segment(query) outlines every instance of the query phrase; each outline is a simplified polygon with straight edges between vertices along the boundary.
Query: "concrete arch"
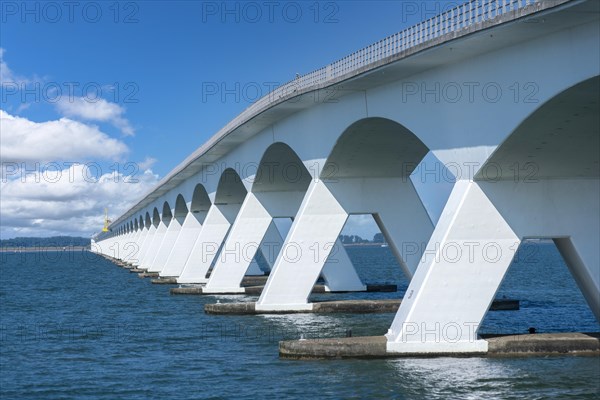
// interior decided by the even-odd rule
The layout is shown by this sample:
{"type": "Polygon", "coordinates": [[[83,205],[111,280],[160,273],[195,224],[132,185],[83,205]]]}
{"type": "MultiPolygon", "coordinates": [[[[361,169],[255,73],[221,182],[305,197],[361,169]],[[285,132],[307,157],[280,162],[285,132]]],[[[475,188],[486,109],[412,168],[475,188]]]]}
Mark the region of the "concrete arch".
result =
{"type": "Polygon", "coordinates": [[[268,147],[263,154],[260,161],[259,166],[252,185],[252,192],[256,193],[263,192],[271,192],[275,191],[282,192],[294,190],[306,191],[307,190],[312,178],[308,170],[302,161],[290,146],[281,142],[276,142],[268,147]]]}
{"type": "Polygon", "coordinates": [[[149,229],[152,225],[152,219],[149,212],[147,211],[145,215],[145,225],[146,229],[149,229]]]}
{"type": "Polygon", "coordinates": [[[242,204],[247,193],[246,188],[237,172],[232,168],[226,168],[223,172],[219,180],[215,196],[215,205],[242,204]]]}
{"type": "Polygon", "coordinates": [[[190,207],[190,211],[196,218],[202,224],[212,204],[206,189],[203,184],[197,184],[194,189],[191,203],[190,207]]]}
{"type": "Polygon", "coordinates": [[[138,231],[139,229],[138,219],[136,219],[138,218],[134,219],[134,231],[138,231]]]}
{"type": "Polygon", "coordinates": [[[172,214],[171,208],[168,202],[166,200],[163,204],[161,218],[161,222],[165,224],[168,227],[173,217],[173,212],[172,214]]]}
{"type": "Polygon", "coordinates": [[[579,83],[565,90],[541,105],[528,116],[506,139],[494,152],[476,175],[475,179],[479,181],[517,180],[525,179],[532,182],[537,179],[551,179],[571,177],[581,177],[590,178],[599,176],[600,146],[600,114],[598,110],[600,102],[600,77],[596,76],[579,83]]]}
{"type": "Polygon", "coordinates": [[[155,226],[156,227],[160,224],[161,220],[160,214],[157,207],[154,207],[152,215],[151,224],[155,226]]]}
{"type": "Polygon", "coordinates": [[[416,134],[397,121],[381,117],[369,117],[357,120],[348,126],[339,136],[328,157],[320,176],[331,193],[348,214],[371,214],[385,237],[403,270],[409,278],[415,273],[420,256],[420,251],[406,251],[407,242],[419,243],[423,245],[428,241],[433,229],[433,225],[409,177],[414,170],[428,153],[429,149],[416,134]],[[406,226],[411,226],[414,231],[411,239],[403,231],[406,226]],[[402,208],[412,210],[413,216],[403,214],[402,208]]]}
{"type": "Polygon", "coordinates": [[[185,200],[183,196],[184,195],[179,194],[178,195],[175,202],[175,206],[174,210],[173,217],[178,219],[179,220],[183,221],[187,215],[189,211],[185,200]]]}
{"type": "Polygon", "coordinates": [[[553,239],[594,314],[600,321],[600,257],[596,244],[600,237],[600,228],[597,223],[600,218],[600,114],[598,106],[600,102],[600,76],[585,80],[565,90],[543,104],[527,117],[495,151],[477,176],[476,182],[517,240],[540,237],[553,239]]]}
{"type": "Polygon", "coordinates": [[[412,132],[401,124],[390,119],[378,117],[369,117],[357,121],[352,124],[341,134],[330,153],[320,177],[324,179],[370,177],[408,177],[421,160],[426,156],[430,149],[412,132]]]}

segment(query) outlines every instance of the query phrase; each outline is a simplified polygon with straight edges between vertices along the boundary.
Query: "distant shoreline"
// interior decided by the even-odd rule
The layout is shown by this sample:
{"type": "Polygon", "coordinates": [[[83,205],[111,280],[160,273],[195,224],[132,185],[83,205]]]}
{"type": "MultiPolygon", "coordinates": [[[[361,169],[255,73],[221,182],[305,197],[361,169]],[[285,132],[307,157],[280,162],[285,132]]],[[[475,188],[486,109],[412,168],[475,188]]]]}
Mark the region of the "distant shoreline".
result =
{"type": "Polygon", "coordinates": [[[26,253],[46,251],[80,251],[84,250],[89,251],[91,246],[32,246],[30,247],[0,247],[0,253],[26,253]]]}
{"type": "MultiPolygon", "coordinates": [[[[360,247],[364,246],[369,247],[380,247],[386,243],[374,243],[370,242],[368,243],[357,243],[343,244],[344,247],[360,247]]],[[[387,248],[387,243],[386,246],[387,248]]]]}

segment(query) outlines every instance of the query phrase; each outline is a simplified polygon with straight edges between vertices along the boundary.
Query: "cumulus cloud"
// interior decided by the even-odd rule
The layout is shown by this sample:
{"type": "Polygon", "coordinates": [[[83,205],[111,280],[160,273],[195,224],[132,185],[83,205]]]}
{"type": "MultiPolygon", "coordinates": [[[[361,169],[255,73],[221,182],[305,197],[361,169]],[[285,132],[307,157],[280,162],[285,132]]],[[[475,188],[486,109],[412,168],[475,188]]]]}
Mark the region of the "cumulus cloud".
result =
{"type": "Polygon", "coordinates": [[[115,217],[123,213],[158,182],[158,176],[148,170],[133,177],[114,171],[97,176],[89,173],[87,164],[74,164],[67,168],[46,173],[40,171],[26,176],[20,176],[16,179],[3,179],[0,184],[2,199],[0,206],[2,218],[1,236],[6,237],[35,235],[74,234],[87,236],[100,231],[103,225],[103,211],[106,206],[111,216],[115,217]]]}
{"type": "Polygon", "coordinates": [[[71,98],[66,97],[61,99],[56,104],[58,111],[67,117],[78,118],[90,121],[107,122],[120,129],[124,135],[131,136],[136,133],[127,119],[122,117],[126,110],[118,104],[109,102],[104,99],[100,98],[93,100],[81,97],[71,98]]]}
{"type": "MultiPolygon", "coordinates": [[[[160,180],[150,169],[156,160],[149,156],[134,169],[130,168],[130,163],[119,164],[130,151],[123,141],[111,137],[93,123],[107,123],[119,128],[124,135],[134,135],[134,128],[124,116],[126,110],[117,104],[101,99],[94,100],[69,96],[61,99],[56,106],[63,117],[55,120],[35,122],[0,109],[0,197],[0,236],[4,238],[19,236],[81,235],[86,237],[102,229],[105,206],[109,209],[110,216],[114,218],[123,213],[153,187],[160,180]],[[133,169],[135,176],[128,175],[133,169]]],[[[0,79],[3,87],[7,84],[25,86],[41,80],[21,77],[12,71],[5,62],[4,49],[0,48],[0,79]]],[[[18,107],[17,113],[26,109],[30,104],[24,103],[18,107]]]]}
{"type": "Polygon", "coordinates": [[[45,162],[65,160],[81,160],[99,159],[118,160],[129,151],[127,146],[122,142],[109,136],[101,131],[95,126],[86,124],[66,118],[38,123],[21,117],[11,115],[0,109],[0,127],[2,131],[0,146],[3,163],[10,162],[45,162]]]}

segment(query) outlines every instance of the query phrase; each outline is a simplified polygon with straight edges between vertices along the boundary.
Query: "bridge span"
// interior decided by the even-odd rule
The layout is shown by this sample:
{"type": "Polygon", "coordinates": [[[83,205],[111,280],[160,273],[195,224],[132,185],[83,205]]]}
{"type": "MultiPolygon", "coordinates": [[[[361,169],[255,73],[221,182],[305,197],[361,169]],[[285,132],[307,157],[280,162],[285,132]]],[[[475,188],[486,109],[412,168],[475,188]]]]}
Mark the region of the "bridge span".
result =
{"type": "Polygon", "coordinates": [[[474,0],[384,39],[327,66],[293,80],[253,104],[174,169],[153,190],[110,225],[110,231],[94,236],[91,249],[183,283],[204,284],[203,293],[243,293],[243,276],[262,273],[254,257],[261,252],[271,273],[255,306],[257,312],[289,312],[313,309],[308,296],[320,276],[329,291],[360,291],[366,288],[337,238],[350,215],[371,214],[411,283],[386,336],[388,353],[480,353],[488,350],[488,341],[478,337],[478,329],[522,240],[529,238],[553,239],[595,316],[600,321],[600,107],[600,3],[595,0],[474,0]],[[444,206],[440,216],[428,210],[415,184],[425,159],[434,155],[453,184],[444,206]],[[287,231],[274,222],[282,217],[293,221],[287,231]]]}

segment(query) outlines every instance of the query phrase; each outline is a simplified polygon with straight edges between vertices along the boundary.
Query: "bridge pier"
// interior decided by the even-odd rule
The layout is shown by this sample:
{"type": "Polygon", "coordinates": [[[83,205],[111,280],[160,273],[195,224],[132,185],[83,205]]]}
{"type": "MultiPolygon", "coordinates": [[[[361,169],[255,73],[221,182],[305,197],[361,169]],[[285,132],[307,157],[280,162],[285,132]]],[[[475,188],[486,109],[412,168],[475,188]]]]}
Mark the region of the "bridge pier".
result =
{"type": "Polygon", "coordinates": [[[388,333],[387,351],[393,353],[477,353],[487,351],[487,342],[478,338],[477,332],[518,248],[522,238],[553,238],[593,312],[600,322],[600,259],[596,241],[600,234],[600,226],[588,222],[600,220],[600,185],[598,179],[540,179],[529,184],[509,181],[498,182],[466,181],[457,182],[425,251],[420,264],[388,333]]]}
{"type": "Polygon", "coordinates": [[[410,283],[399,310],[387,335],[387,351],[398,353],[446,353],[487,352],[487,341],[477,339],[477,330],[520,243],[519,239],[476,183],[465,181],[458,181],[454,188],[422,257],[421,263],[410,283]],[[494,254],[488,256],[487,248],[494,254]]]}
{"type": "Polygon", "coordinates": [[[146,253],[140,264],[139,268],[146,269],[150,268],[153,263],[156,256],[160,248],[166,232],[167,232],[168,227],[166,223],[168,221],[161,219],[161,216],[156,208],[154,208],[153,225],[155,226],[155,230],[150,243],[146,250],[146,253]]]}
{"type": "MultiPolygon", "coordinates": [[[[293,311],[311,309],[313,304],[308,303],[308,298],[319,276],[322,272],[331,291],[342,291],[341,286],[329,285],[330,281],[343,282],[344,279],[352,278],[345,267],[347,255],[337,240],[350,213],[369,213],[376,214],[376,219],[382,228],[394,253],[399,255],[403,269],[410,278],[416,267],[420,246],[412,245],[427,239],[433,229],[432,223],[414,189],[411,183],[400,178],[384,178],[382,179],[341,179],[329,185],[322,181],[316,181],[312,183],[295,220],[284,246],[294,250],[294,257],[281,253],[261,295],[256,305],[256,311],[293,311]],[[385,200],[394,198],[398,203],[391,204],[385,200]]],[[[351,281],[346,281],[345,285],[351,285],[351,281]]],[[[354,290],[366,290],[362,287],[354,290]]]]}
{"type": "Polygon", "coordinates": [[[156,228],[155,223],[150,216],[149,212],[146,212],[145,220],[144,224],[146,233],[143,239],[143,243],[140,247],[138,258],[137,267],[141,269],[145,269],[143,266],[143,262],[151,246],[154,239],[156,228]]]}
{"type": "Polygon", "coordinates": [[[247,190],[239,176],[233,169],[226,169],[220,178],[215,195],[215,200],[209,209],[197,239],[180,276],[177,279],[177,283],[208,283],[207,275],[238,213],[247,194],[247,190]]]}
{"type": "MultiPolygon", "coordinates": [[[[301,207],[313,178],[301,160],[287,145],[277,143],[270,146],[263,156],[253,182],[252,190],[246,196],[239,213],[225,242],[207,285],[203,290],[204,293],[242,293],[246,290],[241,286],[241,282],[249,267],[260,245],[269,248],[263,249],[269,252],[271,245],[275,245],[278,251],[277,260],[290,257],[297,258],[301,268],[309,268],[305,260],[300,260],[302,249],[300,243],[284,243],[281,235],[274,224],[274,218],[294,218],[301,207]],[[266,242],[273,239],[273,243],[266,242]]],[[[327,262],[323,272],[327,290],[340,291],[362,291],[366,289],[345,251],[338,240],[339,230],[331,239],[329,247],[337,243],[338,256],[327,262]]],[[[319,274],[311,285],[311,290],[319,274]]],[[[325,256],[323,262],[329,257],[325,256]]]]}
{"type": "Polygon", "coordinates": [[[181,274],[194,248],[202,230],[202,226],[206,219],[209,210],[211,206],[211,202],[204,186],[198,183],[194,189],[189,209],[181,194],[176,198],[175,214],[185,218],[182,225],[180,234],[175,242],[165,263],[159,274],[160,277],[179,277],[181,274]]]}
{"type": "Polygon", "coordinates": [[[169,256],[169,255],[181,232],[183,220],[183,216],[181,215],[174,217],[167,203],[163,204],[163,212],[161,216],[161,222],[166,226],[166,230],[163,235],[161,242],[157,248],[157,250],[153,260],[148,263],[147,271],[151,273],[159,273],[164,267],[165,263],[169,256]]]}
{"type": "Polygon", "coordinates": [[[208,212],[200,233],[188,258],[181,274],[177,279],[177,283],[206,283],[208,280],[206,276],[228,232],[239,207],[228,205],[219,205],[213,204],[208,212]]]}
{"type": "Polygon", "coordinates": [[[125,241],[122,251],[122,258],[124,262],[132,263],[137,260],[137,255],[139,251],[139,238],[142,232],[136,229],[130,233],[130,235],[125,241]]]}

